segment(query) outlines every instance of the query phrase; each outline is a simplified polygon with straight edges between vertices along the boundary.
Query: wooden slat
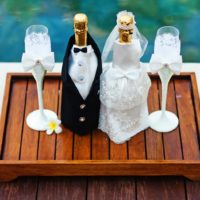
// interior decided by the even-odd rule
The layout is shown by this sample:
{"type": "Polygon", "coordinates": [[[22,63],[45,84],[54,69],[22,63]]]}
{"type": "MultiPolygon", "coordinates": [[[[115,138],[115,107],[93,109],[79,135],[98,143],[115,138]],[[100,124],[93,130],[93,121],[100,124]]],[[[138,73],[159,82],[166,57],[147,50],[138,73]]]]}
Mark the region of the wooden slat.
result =
{"type": "MultiPolygon", "coordinates": [[[[163,159],[164,155],[163,153],[163,149],[162,134],[156,132],[151,129],[147,129],[146,132],[146,143],[147,159],[163,159]]],[[[156,111],[160,109],[159,106],[159,92],[157,83],[157,79],[152,79],[152,85],[149,94],[148,101],[149,111],[150,113],[156,111]]]]}
{"type": "Polygon", "coordinates": [[[12,86],[12,90],[10,98],[11,99],[9,107],[8,116],[8,118],[6,130],[6,137],[4,143],[5,147],[4,145],[3,159],[6,160],[18,160],[19,158],[20,149],[21,141],[21,136],[23,127],[24,113],[26,94],[26,90],[27,82],[24,78],[24,80],[18,80],[16,79],[12,86]]]}
{"type": "Polygon", "coordinates": [[[91,134],[83,135],[85,136],[80,136],[76,134],[74,136],[74,147],[73,154],[74,152],[73,159],[76,160],[90,160],[91,158],[91,134]]]}
{"type": "Polygon", "coordinates": [[[198,160],[200,157],[199,147],[198,140],[198,133],[195,121],[195,117],[193,105],[193,101],[191,95],[191,85],[189,80],[176,80],[175,82],[175,86],[177,102],[179,116],[180,122],[180,128],[182,141],[183,151],[183,155],[185,160],[198,160]]]}
{"type": "MultiPolygon", "coordinates": [[[[181,141],[180,130],[178,126],[177,128],[169,133],[163,133],[164,152],[165,158],[165,159],[172,160],[181,160],[183,159],[183,155],[181,143],[181,141]]],[[[185,191],[184,180],[182,179],[174,180],[176,179],[163,178],[162,181],[164,186],[165,194],[167,195],[166,198],[173,199],[173,198],[182,199],[185,197],[185,191]]],[[[178,116],[176,104],[176,94],[175,90],[174,80],[169,81],[167,100],[166,106],[167,110],[168,110],[174,113],[178,116]]],[[[159,87],[161,91],[161,83],[159,87]]],[[[160,99],[161,101],[161,97],[160,95],[160,99]]]]}
{"type": "Polygon", "coordinates": [[[25,116],[23,128],[23,134],[21,148],[21,154],[20,159],[25,160],[37,160],[38,142],[38,140],[39,132],[31,129],[28,126],[26,122],[26,118],[28,115],[28,114],[37,109],[38,109],[38,97],[37,92],[36,83],[33,78],[31,79],[29,79],[27,89],[26,103],[25,112],[25,116]]]}
{"type": "MultiPolygon", "coordinates": [[[[177,128],[169,133],[163,133],[164,151],[165,159],[170,159],[168,160],[176,159],[181,160],[182,158],[182,150],[179,129],[179,127],[177,127],[177,128]]],[[[166,110],[170,111],[176,114],[177,116],[176,100],[175,102],[176,96],[175,97],[174,83],[172,79],[169,83],[168,90],[167,101],[166,110]]],[[[159,84],[159,87],[161,91],[161,84],[159,84]]],[[[160,96],[160,103],[161,101],[161,94],[160,96]]]]}
{"type": "MultiPolygon", "coordinates": [[[[192,88],[190,84],[189,80],[177,80],[175,81],[175,85],[177,96],[177,102],[179,113],[181,134],[183,147],[184,159],[195,160],[199,160],[200,156],[199,153],[198,132],[198,127],[196,126],[194,108],[193,109],[194,104],[191,90],[192,88]]],[[[186,187],[188,199],[198,199],[199,194],[198,196],[197,190],[199,190],[200,188],[200,184],[198,183],[191,183],[191,181],[186,181],[186,187]]],[[[196,174],[198,178],[200,175],[196,174]]]]}
{"type": "MultiPolygon", "coordinates": [[[[110,178],[100,178],[94,177],[88,179],[87,198],[88,200],[97,199],[95,200],[102,199],[112,199],[117,197],[119,198],[123,196],[126,197],[131,193],[127,191],[126,192],[128,193],[124,194],[124,187],[122,186],[119,191],[119,181],[114,180],[110,178]]],[[[109,159],[109,139],[107,135],[99,130],[98,130],[93,133],[92,138],[92,159],[96,160],[100,160],[104,159],[105,160],[109,159]]],[[[121,183],[123,186],[123,179],[121,183]]]]}
{"type": "Polygon", "coordinates": [[[52,177],[54,178],[46,177],[42,177],[41,179],[40,177],[40,182],[38,187],[38,191],[37,198],[39,200],[49,199],[56,200],[84,200],[86,199],[86,195],[87,189],[86,190],[87,185],[86,184],[87,178],[78,177],[74,178],[68,177],[52,177]]]}
{"type": "MultiPolygon", "coordinates": [[[[195,73],[191,74],[191,79],[193,84],[192,85],[192,92],[194,99],[194,104],[196,112],[195,114],[196,116],[198,126],[198,130],[199,136],[200,138],[200,114],[199,116],[200,110],[200,104],[197,85],[195,74],[193,74],[195,73]]],[[[186,180],[187,195],[187,199],[200,199],[200,181],[190,181],[186,180]]],[[[196,176],[192,177],[195,178],[196,178],[196,176]]],[[[197,177],[198,179],[198,176],[197,177]]]]}
{"type": "MultiPolygon", "coordinates": [[[[150,199],[185,199],[185,191],[183,179],[178,181],[174,180],[166,181],[170,179],[161,177],[157,178],[145,178],[137,178],[137,194],[138,199],[143,199],[145,195],[150,199]],[[157,179],[159,179],[159,185],[157,180],[157,179]]],[[[162,133],[156,133],[151,132],[152,142],[148,144],[147,149],[147,154],[148,158],[160,159],[164,159],[164,155],[169,159],[181,159],[182,157],[181,146],[180,142],[179,131],[176,130],[170,133],[163,133],[163,142],[161,138],[162,133]],[[158,144],[159,149],[153,149],[153,144],[158,144]],[[178,146],[180,149],[176,152],[178,146]],[[163,148],[163,144],[164,142],[164,151],[163,148]],[[160,137],[157,136],[160,135],[160,137]]],[[[172,80],[169,84],[167,100],[167,110],[174,111],[176,110],[174,88],[172,80]]],[[[152,107],[155,108],[157,104],[157,110],[160,101],[160,105],[162,100],[161,97],[162,92],[161,88],[161,84],[159,80],[159,95],[156,94],[157,85],[155,81],[152,81],[152,88],[154,93],[153,100],[154,101],[150,101],[150,110],[152,107]],[[152,105],[153,102],[153,107],[152,105]]],[[[152,100],[152,90],[150,94],[152,100]]]]}
{"type": "Polygon", "coordinates": [[[103,160],[101,159],[105,160],[109,159],[109,139],[107,135],[99,130],[97,130],[93,132],[92,139],[92,159],[95,160],[103,160]]]}
{"type": "MultiPolygon", "coordinates": [[[[44,91],[43,95],[44,97],[44,108],[51,110],[57,113],[58,105],[58,93],[59,81],[55,79],[45,79],[44,84],[44,91]]],[[[39,146],[38,159],[45,160],[45,159],[54,160],[55,156],[55,152],[56,136],[55,134],[48,136],[45,132],[41,132],[40,135],[39,146]]]]}
{"type": "Polygon", "coordinates": [[[200,139],[200,113],[199,115],[200,111],[200,106],[199,95],[197,82],[195,73],[191,73],[190,78],[191,76],[192,86],[192,92],[191,90],[192,94],[194,103],[195,112],[195,116],[197,124],[198,135],[200,139]]]}
{"type": "Polygon", "coordinates": [[[0,183],[0,199],[3,200],[21,200],[23,199],[34,200],[36,199],[37,189],[37,177],[21,177],[14,181],[10,182],[0,183]]]}
{"type": "Polygon", "coordinates": [[[127,142],[126,142],[122,144],[115,144],[114,142],[110,141],[110,159],[113,160],[126,160],[127,158],[127,142]]]}
{"type": "MultiPolygon", "coordinates": [[[[48,79],[46,78],[44,82],[44,90],[43,94],[44,102],[44,108],[47,109],[54,111],[56,113],[57,113],[58,105],[58,98],[59,92],[58,94],[59,86],[59,81],[55,79],[48,79]]],[[[46,160],[44,159],[50,160],[54,160],[55,158],[55,154],[56,136],[54,132],[53,135],[49,136],[44,132],[41,132],[40,135],[39,141],[38,160],[46,160]]],[[[40,177],[38,183],[38,188],[42,188],[44,190],[45,187],[48,183],[44,177],[40,177]]],[[[42,190],[38,190],[38,199],[44,199],[43,197],[44,194],[46,194],[47,197],[45,198],[46,200],[48,196],[53,194],[52,188],[48,192],[46,191],[43,193],[39,192],[42,190]]],[[[51,187],[53,186],[52,182],[50,185],[51,187]]]]}
{"type": "Polygon", "coordinates": [[[200,198],[200,191],[199,193],[200,189],[200,181],[190,181],[186,180],[186,184],[187,198],[189,200],[199,200],[200,198]]]}
{"type": "Polygon", "coordinates": [[[105,199],[105,200],[109,199],[110,200],[119,200],[117,199],[124,200],[122,199],[128,200],[132,200],[136,199],[135,192],[135,183],[133,178],[131,177],[111,177],[113,178],[106,177],[108,178],[102,177],[94,177],[96,178],[90,177],[92,178],[89,178],[87,194],[87,200],[101,200],[105,199]]]}
{"type": "Polygon", "coordinates": [[[73,140],[73,133],[68,129],[63,126],[62,127],[62,133],[58,135],[57,134],[56,149],[56,160],[72,160],[72,156],[73,140]]]}
{"type": "Polygon", "coordinates": [[[178,177],[177,178],[167,177],[143,177],[140,182],[140,187],[137,187],[137,199],[144,200],[142,199],[153,200],[174,200],[178,199],[182,200],[186,199],[185,194],[184,188],[183,179],[178,177]]]}
{"type": "Polygon", "coordinates": [[[9,101],[11,86],[11,80],[12,76],[11,74],[7,74],[5,87],[4,96],[3,102],[1,115],[0,118],[0,157],[2,157],[3,145],[4,134],[6,125],[7,111],[9,107],[9,101]]]}
{"type": "Polygon", "coordinates": [[[22,176],[27,175],[50,176],[64,176],[62,175],[71,176],[108,176],[118,176],[116,175],[125,176],[135,176],[133,175],[142,176],[158,176],[167,175],[169,176],[174,175],[179,176],[183,175],[188,176],[195,174],[200,174],[200,162],[198,161],[170,160],[172,161],[162,160],[114,160],[103,160],[90,160],[66,161],[42,160],[30,161],[16,160],[5,160],[0,162],[0,175],[4,174],[8,174],[11,176],[15,176],[17,175],[22,176]]]}
{"type": "Polygon", "coordinates": [[[145,132],[143,131],[141,132],[132,138],[128,142],[128,149],[129,159],[133,159],[137,160],[142,159],[146,159],[145,141],[145,132]]]}
{"type": "MultiPolygon", "coordinates": [[[[73,146],[73,135],[72,131],[71,131],[63,126],[62,127],[62,133],[58,135],[57,134],[56,147],[56,159],[59,160],[72,160],[73,152],[72,154],[73,146]]],[[[62,93],[61,95],[62,89],[62,82],[60,81],[59,98],[58,114],[59,120],[61,117],[61,100],[62,93]]]]}

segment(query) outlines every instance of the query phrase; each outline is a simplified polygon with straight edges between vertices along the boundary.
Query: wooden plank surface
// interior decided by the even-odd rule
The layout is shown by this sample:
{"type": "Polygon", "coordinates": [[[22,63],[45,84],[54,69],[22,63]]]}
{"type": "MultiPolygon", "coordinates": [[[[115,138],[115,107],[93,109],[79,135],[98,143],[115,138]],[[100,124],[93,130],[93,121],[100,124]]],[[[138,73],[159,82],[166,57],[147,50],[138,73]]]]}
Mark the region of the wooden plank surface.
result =
{"type": "MultiPolygon", "coordinates": [[[[179,160],[183,159],[183,156],[180,132],[180,130],[178,126],[176,129],[168,133],[163,133],[163,137],[164,153],[164,158],[167,159],[171,160],[175,159],[179,160]],[[177,145],[174,145],[175,144],[177,145]]],[[[174,80],[172,80],[169,82],[167,99],[166,108],[167,110],[172,112],[176,114],[179,117],[178,115],[176,101],[176,93],[174,84],[174,80]]],[[[160,92],[161,90],[161,84],[159,84],[159,86],[160,92]]],[[[161,92],[160,93],[160,103],[162,99],[161,96],[161,92]]]]}
{"type": "Polygon", "coordinates": [[[177,199],[183,200],[187,199],[185,195],[184,184],[183,179],[179,177],[174,178],[170,177],[144,177],[140,178],[140,183],[137,188],[137,199],[144,200],[179,200],[177,199]]]}
{"type": "MultiPolygon", "coordinates": [[[[57,135],[56,146],[56,160],[72,160],[73,156],[73,132],[63,126],[62,127],[62,134],[57,135]]],[[[59,87],[59,99],[58,114],[59,120],[61,117],[61,101],[62,83],[60,80],[59,87]]]]}
{"type": "MultiPolygon", "coordinates": [[[[45,79],[44,84],[44,91],[43,95],[44,101],[44,108],[47,109],[54,111],[56,113],[57,113],[58,105],[58,94],[59,82],[55,79],[45,79]]],[[[56,136],[55,134],[48,136],[45,132],[41,132],[40,134],[38,152],[38,159],[41,160],[54,160],[55,156],[55,152],[56,136]]]]}
{"type": "MultiPolygon", "coordinates": [[[[27,124],[26,121],[24,119],[23,129],[21,146],[21,150],[20,159],[23,160],[37,160],[38,146],[39,132],[34,130],[30,129],[27,124]]],[[[28,115],[28,114],[37,109],[38,109],[38,105],[37,90],[35,81],[33,79],[29,79],[27,89],[26,103],[25,112],[25,119],[28,115]]]]}
{"type": "Polygon", "coordinates": [[[21,199],[35,200],[37,197],[37,181],[38,177],[22,177],[20,178],[15,180],[11,182],[0,183],[0,199],[3,200],[23,200],[21,199]]]}
{"type": "MultiPolygon", "coordinates": [[[[177,104],[179,112],[180,121],[181,137],[182,137],[183,153],[184,159],[197,160],[199,160],[200,157],[199,150],[198,131],[196,125],[195,115],[193,105],[193,99],[191,91],[192,88],[190,82],[186,80],[178,80],[175,82],[175,86],[177,93],[177,104]],[[189,116],[189,120],[187,117],[185,116],[189,116]],[[190,134],[185,134],[188,133],[190,134]]],[[[196,191],[200,189],[200,184],[198,183],[191,183],[191,181],[186,180],[186,189],[188,193],[187,194],[188,199],[195,199],[200,196],[198,192],[196,191]]],[[[199,178],[200,174],[196,174],[197,178],[199,178]]]]}
{"type": "Polygon", "coordinates": [[[88,134],[83,136],[80,136],[76,134],[74,134],[74,144],[73,159],[76,160],[90,160],[91,158],[91,133],[88,134]]]}
{"type": "MultiPolygon", "coordinates": [[[[162,134],[152,130],[150,128],[146,130],[146,145],[147,159],[163,159],[164,157],[163,147],[162,134]]],[[[160,109],[159,104],[160,104],[159,99],[159,91],[157,78],[152,80],[152,85],[149,94],[148,101],[149,113],[156,111],[160,109]]]]}
{"type": "Polygon", "coordinates": [[[178,199],[177,196],[182,200],[188,199],[189,200],[199,200],[200,197],[198,184],[200,184],[200,182],[191,182],[191,191],[194,193],[188,193],[187,189],[183,194],[179,189],[174,194],[174,191],[170,189],[177,186],[177,184],[186,180],[181,177],[143,177],[143,188],[139,188],[132,184],[132,180],[134,180],[134,177],[113,177],[97,177],[89,178],[88,183],[88,187],[81,184],[88,178],[76,177],[46,177],[45,185],[42,186],[38,185],[38,191],[36,191],[32,188],[35,188],[35,183],[32,182],[32,179],[36,179],[37,177],[32,178],[28,177],[22,177],[12,182],[6,183],[0,183],[0,194],[1,200],[16,200],[27,199],[31,200],[40,199],[42,198],[51,200],[58,199],[75,199],[80,200],[84,199],[86,200],[91,199],[95,196],[95,199],[118,199],[125,200],[123,199],[142,200],[174,200],[178,199]],[[49,183],[51,183],[55,186],[59,184],[56,191],[53,189],[54,193],[49,194],[49,192],[52,188],[49,183]],[[152,188],[152,182],[157,185],[157,191],[155,194],[152,188]],[[164,179],[168,184],[169,182],[168,186],[164,185],[161,179],[164,179]],[[116,191],[113,193],[110,191],[116,191]],[[39,193],[43,193],[40,196],[39,193]],[[92,179],[92,182],[89,181],[92,179]]]}
{"type": "MultiPolygon", "coordinates": [[[[15,132],[12,138],[9,128],[6,129],[7,134],[4,141],[4,146],[3,159],[9,158],[9,154],[14,155],[19,159],[24,160],[34,160],[38,157],[38,160],[55,160],[55,162],[62,160],[106,160],[120,160],[124,161],[129,160],[142,160],[164,160],[183,160],[199,160],[199,123],[196,110],[199,104],[194,102],[199,102],[195,91],[191,90],[194,86],[191,85],[191,75],[185,75],[180,78],[177,76],[173,78],[175,80],[170,82],[167,103],[167,109],[177,114],[180,118],[180,127],[171,132],[166,134],[158,133],[150,129],[140,133],[127,142],[119,145],[110,141],[106,135],[99,131],[95,131],[85,136],[79,136],[64,128],[62,134],[58,135],[47,136],[44,132],[38,133],[29,129],[24,120],[28,113],[37,108],[37,99],[36,88],[32,76],[27,83],[26,76],[21,81],[19,76],[14,79],[10,105],[13,106],[8,112],[11,116],[21,116],[21,121],[16,123],[15,132]],[[18,101],[18,96],[23,105],[22,107],[24,112],[14,107],[13,101],[18,101]],[[17,141],[16,146],[14,143],[14,148],[7,142],[10,136],[12,141],[17,141]],[[191,117],[191,121],[185,118],[186,114],[191,117]],[[20,81],[25,83],[22,88],[20,81]],[[26,146],[30,147],[26,152],[26,146]],[[187,131],[191,134],[186,134],[187,131]]],[[[55,111],[60,115],[61,95],[60,93],[62,85],[58,76],[54,76],[45,78],[44,89],[44,103],[45,107],[55,111]]],[[[152,85],[149,96],[149,111],[151,112],[159,109],[161,101],[161,92],[160,81],[155,75],[152,81],[152,85]]],[[[193,178],[191,173],[185,175],[191,178],[193,178]]],[[[114,175],[117,171],[115,168],[114,172],[108,172],[114,175]]],[[[11,119],[8,123],[14,123],[11,119]]],[[[132,173],[128,168],[128,172],[132,173]]]]}
{"type": "Polygon", "coordinates": [[[17,160],[19,159],[20,151],[21,139],[21,135],[23,128],[24,112],[26,101],[25,103],[26,95],[26,91],[27,83],[26,79],[22,80],[19,80],[19,79],[12,83],[12,91],[10,95],[10,102],[8,114],[8,118],[5,135],[6,135],[4,143],[4,147],[3,158],[5,160],[17,160]]]}
{"type": "Polygon", "coordinates": [[[87,194],[87,200],[108,200],[106,199],[113,200],[119,200],[117,199],[124,200],[131,200],[136,199],[135,192],[135,182],[134,178],[130,177],[120,177],[122,178],[116,177],[109,178],[107,177],[94,177],[96,178],[91,177],[89,180],[87,194]]]}
{"type": "MultiPolygon", "coordinates": [[[[146,177],[138,177],[137,180],[137,199],[145,199],[146,195],[150,199],[185,199],[185,191],[184,184],[183,180],[175,181],[177,180],[171,180],[168,178],[158,177],[154,178],[146,177]]],[[[146,136],[147,144],[147,159],[151,158],[158,159],[182,159],[182,154],[179,133],[177,129],[170,133],[158,133],[151,130],[147,130],[146,136]],[[180,148],[176,153],[176,147],[180,148]],[[176,146],[174,146],[174,142],[176,142],[176,146]]],[[[152,87],[149,96],[149,104],[150,112],[155,111],[159,109],[162,101],[161,94],[162,94],[161,83],[160,81],[152,81],[152,87]]],[[[167,110],[171,111],[176,112],[175,92],[174,89],[173,81],[170,81],[168,91],[167,105],[167,110]]]]}
{"type": "Polygon", "coordinates": [[[40,182],[38,186],[38,190],[37,197],[38,200],[46,200],[44,199],[51,200],[82,200],[86,199],[87,191],[86,178],[80,177],[53,177],[55,178],[47,177],[42,177],[44,178],[40,178],[40,182]]]}
{"type": "MultiPolygon", "coordinates": [[[[124,177],[92,177],[88,178],[74,177],[45,177],[39,178],[39,185],[38,182],[38,178],[22,177],[12,182],[6,183],[0,183],[0,194],[1,200],[8,199],[78,199],[142,199],[155,199],[200,199],[200,181],[193,182],[181,177],[124,177]]],[[[157,136],[153,138],[147,146],[146,151],[150,150],[149,156],[144,154],[143,148],[148,135],[145,138],[145,134],[151,134],[150,132],[139,134],[132,140],[127,143],[123,149],[121,153],[118,148],[116,151],[120,153],[119,156],[115,153],[110,154],[111,157],[124,160],[125,156],[130,159],[143,159],[146,157],[150,159],[170,158],[175,159],[183,158],[180,151],[173,153],[171,146],[174,139],[179,145],[183,145],[184,159],[190,159],[199,160],[199,154],[197,150],[198,145],[198,128],[195,121],[191,123],[187,122],[180,125],[180,131],[187,129],[192,134],[190,135],[194,140],[192,149],[185,148],[188,138],[184,135],[178,135],[178,131],[175,130],[174,134],[163,135],[161,139],[157,136]],[[134,148],[131,144],[141,144],[140,148],[134,148]],[[183,144],[179,143],[181,138],[183,140],[183,144]],[[162,141],[162,145],[160,145],[160,141],[162,141]],[[161,147],[164,149],[160,151],[161,147]]],[[[172,111],[180,115],[180,120],[181,118],[187,110],[193,119],[197,116],[193,109],[192,111],[193,102],[195,98],[191,92],[191,86],[189,80],[182,82],[184,80],[177,81],[179,80],[175,78],[174,85],[170,83],[169,88],[169,93],[176,95],[175,99],[169,99],[168,95],[167,107],[172,111]],[[175,102],[177,104],[177,108],[173,107],[175,102]],[[179,111],[179,107],[181,111],[181,115],[179,111]],[[185,97],[187,100],[184,102],[185,97]]],[[[92,136],[94,141],[89,139],[91,146],[92,153],[86,153],[89,158],[99,159],[101,156],[108,160],[108,157],[106,151],[98,152],[98,150],[102,144],[107,149],[107,142],[109,148],[109,142],[102,139],[104,136],[97,132],[96,136],[92,136]]],[[[32,87],[29,80],[28,84],[25,88],[25,92],[27,86],[27,97],[22,86],[20,98],[33,98],[33,102],[27,103],[26,108],[24,105],[25,115],[33,108],[37,105],[34,102],[34,93],[28,91],[33,91],[33,83],[32,87]]],[[[58,151],[63,149],[64,143],[59,144],[63,139],[58,139],[62,134],[57,137],[56,144],[56,159],[71,159],[71,152],[67,155],[64,153],[68,150],[64,148],[63,152],[58,151]]],[[[21,159],[27,160],[25,159],[29,155],[24,152],[23,142],[31,139],[24,140],[24,135],[25,125],[22,125],[23,133],[21,152],[21,159]]],[[[150,98],[158,98],[160,94],[156,91],[150,98]]],[[[73,134],[68,137],[66,135],[70,135],[68,130],[64,130],[66,139],[69,139],[73,134]]],[[[79,152],[77,157],[81,159],[82,155],[79,152]]],[[[15,152],[19,159],[19,151],[15,152]]],[[[73,145],[71,141],[69,140],[69,145],[73,145]]],[[[17,98],[14,94],[11,98],[17,98]]],[[[157,89],[160,87],[157,84],[157,89]]],[[[196,103],[196,109],[198,106],[196,103]]],[[[153,109],[156,110],[155,106],[153,109]]],[[[154,89],[156,89],[154,84],[154,89]]]]}
{"type": "Polygon", "coordinates": [[[6,126],[7,113],[8,107],[9,109],[9,104],[11,88],[11,81],[12,77],[11,74],[7,74],[6,81],[4,96],[2,108],[3,108],[1,113],[0,120],[0,156],[2,159],[3,143],[5,130],[6,126]]]}
{"type": "Polygon", "coordinates": [[[189,159],[190,160],[199,160],[200,156],[199,146],[198,139],[198,133],[196,125],[195,115],[193,106],[193,102],[191,94],[191,85],[189,81],[187,80],[176,80],[175,83],[176,94],[178,111],[179,115],[182,144],[183,150],[183,156],[185,160],[189,159]]]}
{"type": "Polygon", "coordinates": [[[93,132],[92,137],[92,159],[95,160],[101,160],[101,159],[105,160],[109,159],[109,140],[108,136],[104,133],[103,133],[99,130],[97,130],[93,132]]]}

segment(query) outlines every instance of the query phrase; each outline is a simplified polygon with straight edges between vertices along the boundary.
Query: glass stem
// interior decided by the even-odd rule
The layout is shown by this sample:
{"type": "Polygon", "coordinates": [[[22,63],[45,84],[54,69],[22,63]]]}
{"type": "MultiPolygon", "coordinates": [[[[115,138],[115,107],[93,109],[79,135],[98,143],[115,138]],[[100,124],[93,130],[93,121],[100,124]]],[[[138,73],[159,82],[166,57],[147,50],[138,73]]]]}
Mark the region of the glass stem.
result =
{"type": "Polygon", "coordinates": [[[166,68],[162,68],[158,74],[159,74],[161,80],[162,88],[162,103],[161,105],[162,115],[165,115],[166,107],[167,93],[169,81],[171,78],[173,74],[171,70],[169,68],[165,67],[166,68]]]}
{"type": "Polygon", "coordinates": [[[37,87],[38,99],[39,109],[42,116],[44,116],[44,112],[43,99],[42,91],[43,79],[41,80],[36,80],[37,87]]]}
{"type": "Polygon", "coordinates": [[[37,65],[33,70],[33,73],[32,71],[34,78],[35,78],[37,87],[38,101],[40,113],[42,117],[45,117],[44,113],[43,98],[42,90],[43,84],[44,76],[46,72],[41,65],[37,65]]]}

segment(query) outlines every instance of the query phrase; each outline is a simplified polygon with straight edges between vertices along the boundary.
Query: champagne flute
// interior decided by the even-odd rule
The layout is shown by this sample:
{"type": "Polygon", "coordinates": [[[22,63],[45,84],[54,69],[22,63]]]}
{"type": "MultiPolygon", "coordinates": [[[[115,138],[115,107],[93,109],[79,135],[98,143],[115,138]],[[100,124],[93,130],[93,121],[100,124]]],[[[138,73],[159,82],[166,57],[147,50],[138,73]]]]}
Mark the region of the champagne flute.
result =
{"type": "Polygon", "coordinates": [[[43,99],[42,90],[44,77],[47,71],[44,64],[43,65],[42,61],[47,55],[51,55],[51,59],[53,57],[51,60],[54,67],[54,55],[51,51],[51,45],[50,38],[48,34],[48,28],[42,25],[33,25],[29,27],[28,27],[26,31],[25,42],[25,52],[24,54],[28,55],[32,60],[33,64],[31,69],[32,71],[33,76],[36,81],[38,97],[39,109],[32,112],[27,116],[26,121],[29,127],[35,130],[42,131],[46,130],[47,124],[50,119],[52,119],[57,118],[57,117],[56,113],[50,110],[44,109],[43,103],[43,99]]]}
{"type": "Polygon", "coordinates": [[[166,26],[159,29],[158,29],[155,41],[154,51],[154,55],[153,53],[150,63],[150,66],[154,72],[157,71],[159,76],[161,80],[162,88],[162,99],[161,110],[157,111],[154,112],[150,114],[149,119],[150,127],[154,130],[160,132],[168,132],[174,130],[178,125],[179,121],[177,117],[174,113],[167,111],[166,110],[166,102],[167,96],[168,84],[172,76],[175,72],[175,71],[179,73],[181,68],[182,61],[182,57],[180,55],[180,45],[179,32],[177,28],[170,26],[166,26]],[[155,70],[154,69],[157,64],[159,65],[160,63],[160,67],[159,67],[155,70]]]}

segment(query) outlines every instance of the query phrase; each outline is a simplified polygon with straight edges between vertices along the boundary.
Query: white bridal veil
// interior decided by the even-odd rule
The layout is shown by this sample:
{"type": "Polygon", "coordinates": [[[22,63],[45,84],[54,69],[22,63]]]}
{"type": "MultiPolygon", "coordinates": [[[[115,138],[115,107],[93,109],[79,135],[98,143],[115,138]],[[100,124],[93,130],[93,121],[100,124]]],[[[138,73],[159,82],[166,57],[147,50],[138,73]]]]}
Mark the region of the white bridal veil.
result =
{"type": "Polygon", "coordinates": [[[148,42],[146,38],[140,33],[136,25],[135,21],[134,24],[130,24],[129,26],[122,26],[119,22],[120,18],[124,15],[128,15],[134,18],[134,16],[132,12],[128,12],[125,10],[123,11],[122,11],[117,14],[117,18],[116,25],[110,34],[106,41],[103,51],[102,56],[102,61],[107,63],[109,55],[112,54],[113,47],[114,41],[118,39],[119,38],[119,34],[118,29],[129,30],[133,29],[133,32],[132,37],[135,39],[139,39],[140,44],[141,46],[142,52],[140,57],[142,57],[146,49],[148,42]]]}

